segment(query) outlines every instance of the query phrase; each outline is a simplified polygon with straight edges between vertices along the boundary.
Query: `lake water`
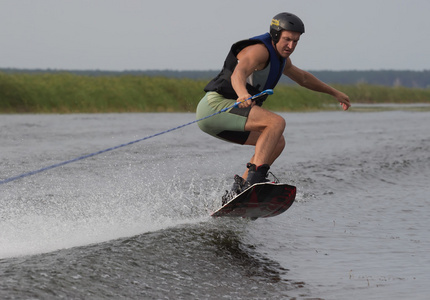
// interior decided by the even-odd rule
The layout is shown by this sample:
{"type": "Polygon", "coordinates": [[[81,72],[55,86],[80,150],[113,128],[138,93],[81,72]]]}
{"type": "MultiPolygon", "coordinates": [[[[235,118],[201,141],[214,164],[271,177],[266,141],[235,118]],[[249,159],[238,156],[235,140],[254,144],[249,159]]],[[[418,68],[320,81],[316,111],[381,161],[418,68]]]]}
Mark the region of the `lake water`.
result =
{"type": "MultiPolygon", "coordinates": [[[[224,190],[230,187],[233,175],[242,173],[254,148],[221,142],[201,132],[196,124],[122,148],[0,185],[0,299],[336,299],[428,299],[430,292],[430,112],[391,111],[358,113],[337,111],[312,113],[282,113],[287,122],[285,134],[288,146],[271,170],[280,180],[298,186],[297,200],[288,211],[277,217],[252,221],[237,219],[212,219],[208,214],[219,207],[224,190]]],[[[0,181],[5,179],[148,136],[194,120],[194,114],[78,114],[74,115],[0,115],[0,181]]]]}

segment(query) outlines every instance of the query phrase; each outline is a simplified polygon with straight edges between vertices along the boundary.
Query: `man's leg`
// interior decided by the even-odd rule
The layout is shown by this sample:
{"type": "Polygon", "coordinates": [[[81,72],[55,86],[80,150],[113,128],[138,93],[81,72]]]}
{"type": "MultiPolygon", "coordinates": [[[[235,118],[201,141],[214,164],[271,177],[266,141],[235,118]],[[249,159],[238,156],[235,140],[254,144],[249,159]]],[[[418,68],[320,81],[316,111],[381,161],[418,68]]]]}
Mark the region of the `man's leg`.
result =
{"type": "MultiPolygon", "coordinates": [[[[245,144],[248,145],[255,145],[255,153],[249,162],[258,166],[265,164],[271,165],[282,152],[285,146],[285,141],[283,135],[285,127],[285,121],[281,116],[257,106],[254,106],[251,110],[244,129],[251,132],[248,139],[245,144]]],[[[243,175],[243,178],[247,178],[248,171],[247,169],[243,175]]]]}

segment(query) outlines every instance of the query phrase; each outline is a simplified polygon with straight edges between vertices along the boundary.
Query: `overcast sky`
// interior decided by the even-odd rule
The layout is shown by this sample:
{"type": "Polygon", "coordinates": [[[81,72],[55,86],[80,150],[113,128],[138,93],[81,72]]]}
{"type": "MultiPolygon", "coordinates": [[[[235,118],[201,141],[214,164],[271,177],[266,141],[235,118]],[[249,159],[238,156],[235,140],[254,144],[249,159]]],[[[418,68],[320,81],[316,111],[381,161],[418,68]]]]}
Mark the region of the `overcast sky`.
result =
{"type": "Polygon", "coordinates": [[[180,0],[149,1],[145,0],[0,0],[0,68],[99,70],[112,70],[117,71],[159,69],[184,70],[220,70],[231,43],[267,32],[272,17],[280,12],[287,11],[297,15],[304,21],[306,33],[302,35],[295,52],[291,57],[294,65],[307,70],[378,70],[383,69],[406,70],[430,70],[430,40],[429,36],[430,22],[430,0],[260,0],[180,0]]]}

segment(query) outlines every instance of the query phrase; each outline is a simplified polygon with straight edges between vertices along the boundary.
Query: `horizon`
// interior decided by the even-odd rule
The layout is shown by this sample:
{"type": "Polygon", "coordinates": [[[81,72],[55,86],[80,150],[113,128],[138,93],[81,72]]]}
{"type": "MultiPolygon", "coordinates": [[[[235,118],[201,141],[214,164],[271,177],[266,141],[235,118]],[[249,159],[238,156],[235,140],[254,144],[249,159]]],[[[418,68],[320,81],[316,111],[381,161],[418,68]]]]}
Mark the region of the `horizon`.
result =
{"type": "MultiPolygon", "coordinates": [[[[222,69],[205,69],[207,70],[199,69],[186,69],[182,70],[174,69],[136,69],[116,70],[94,69],[63,69],[41,68],[6,68],[0,67],[0,71],[3,70],[31,71],[39,71],[62,72],[99,72],[110,72],[114,73],[129,72],[150,72],[154,71],[161,72],[218,72],[222,69]]],[[[322,69],[320,70],[312,69],[306,70],[312,72],[388,72],[415,72],[419,73],[424,72],[430,72],[430,68],[428,69],[417,70],[407,69],[366,69],[360,70],[354,69],[336,70],[322,69]]]]}

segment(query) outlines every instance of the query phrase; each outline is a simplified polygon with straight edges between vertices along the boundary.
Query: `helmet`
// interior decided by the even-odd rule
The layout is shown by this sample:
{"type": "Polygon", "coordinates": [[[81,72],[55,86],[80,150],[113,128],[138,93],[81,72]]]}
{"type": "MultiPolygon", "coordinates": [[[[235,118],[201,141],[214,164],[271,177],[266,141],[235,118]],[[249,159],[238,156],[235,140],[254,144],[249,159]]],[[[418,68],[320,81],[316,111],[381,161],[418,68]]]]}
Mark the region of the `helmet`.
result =
{"type": "Polygon", "coordinates": [[[288,12],[284,12],[278,14],[272,19],[270,27],[270,34],[275,44],[279,41],[280,35],[283,29],[284,30],[298,32],[302,34],[305,30],[304,25],[300,18],[293,14],[288,12]]]}

